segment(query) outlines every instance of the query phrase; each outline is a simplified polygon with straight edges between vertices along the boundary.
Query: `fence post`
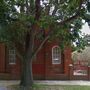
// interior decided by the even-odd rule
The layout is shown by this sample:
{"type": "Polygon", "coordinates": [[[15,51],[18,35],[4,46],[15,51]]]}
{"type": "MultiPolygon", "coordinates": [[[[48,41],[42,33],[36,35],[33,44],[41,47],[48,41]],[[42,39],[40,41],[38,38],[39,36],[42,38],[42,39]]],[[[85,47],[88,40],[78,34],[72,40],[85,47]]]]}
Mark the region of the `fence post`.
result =
{"type": "Polygon", "coordinates": [[[69,79],[72,80],[73,78],[73,65],[71,64],[69,64],[69,79]]]}

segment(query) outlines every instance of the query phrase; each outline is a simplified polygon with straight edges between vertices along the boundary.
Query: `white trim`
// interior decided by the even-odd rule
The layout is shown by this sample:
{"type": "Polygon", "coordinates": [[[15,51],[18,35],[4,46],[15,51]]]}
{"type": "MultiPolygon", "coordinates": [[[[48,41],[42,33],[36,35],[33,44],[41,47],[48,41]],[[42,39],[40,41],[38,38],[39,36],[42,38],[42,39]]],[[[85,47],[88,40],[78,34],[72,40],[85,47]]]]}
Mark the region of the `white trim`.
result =
{"type": "MultiPolygon", "coordinates": [[[[61,49],[59,47],[60,46],[56,45],[52,47],[52,64],[61,64],[61,59],[61,54],[60,56],[60,57],[56,56],[55,57],[56,57],[55,59],[53,54],[55,53],[53,53],[53,49],[56,48],[61,49]],[[55,61],[56,61],[56,62],[55,63],[55,61]]],[[[60,55],[61,53],[61,51],[60,49],[60,55]]]]}
{"type": "Polygon", "coordinates": [[[13,65],[17,63],[11,63],[9,62],[10,65],[13,65]]]}
{"type": "Polygon", "coordinates": [[[69,66],[73,66],[73,64],[69,64],[69,66]]]}
{"type": "Polygon", "coordinates": [[[10,64],[13,65],[11,64],[16,64],[16,53],[15,49],[9,49],[9,64],[10,64]]]}

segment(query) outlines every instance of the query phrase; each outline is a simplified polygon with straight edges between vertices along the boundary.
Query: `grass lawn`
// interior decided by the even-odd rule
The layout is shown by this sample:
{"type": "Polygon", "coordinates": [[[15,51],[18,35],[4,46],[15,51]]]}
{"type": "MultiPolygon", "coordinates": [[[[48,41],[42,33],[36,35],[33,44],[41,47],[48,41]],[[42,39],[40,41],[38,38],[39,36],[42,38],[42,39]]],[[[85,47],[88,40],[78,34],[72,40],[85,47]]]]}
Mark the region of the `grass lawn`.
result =
{"type": "MultiPolygon", "coordinates": [[[[33,87],[27,90],[90,90],[90,86],[86,86],[72,85],[33,85],[33,87]]],[[[10,88],[10,90],[20,90],[19,87],[20,86],[12,86],[8,88],[10,88]]],[[[24,90],[24,89],[23,88],[23,90],[24,90]]]]}

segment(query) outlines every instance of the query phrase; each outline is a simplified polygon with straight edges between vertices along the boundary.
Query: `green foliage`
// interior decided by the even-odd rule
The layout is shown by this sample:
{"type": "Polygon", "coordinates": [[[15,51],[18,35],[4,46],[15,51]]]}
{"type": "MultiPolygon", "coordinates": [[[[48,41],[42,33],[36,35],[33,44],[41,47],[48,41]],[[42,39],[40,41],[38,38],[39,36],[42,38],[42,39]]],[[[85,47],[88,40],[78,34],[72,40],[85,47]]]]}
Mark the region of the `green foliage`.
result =
{"type": "Polygon", "coordinates": [[[3,24],[4,24],[8,21],[6,21],[8,17],[8,11],[9,9],[6,3],[2,0],[0,2],[0,23],[3,24]]]}
{"type": "MultiPolygon", "coordinates": [[[[44,30],[51,29],[49,30],[54,32],[51,34],[49,39],[50,41],[54,39],[54,38],[58,38],[60,41],[60,45],[63,49],[66,45],[70,45],[72,42],[72,46],[74,46],[73,43],[73,41],[75,45],[76,43],[76,47],[81,48],[83,48],[85,45],[83,39],[82,40],[80,29],[81,29],[83,24],[82,22],[82,18],[89,22],[90,17],[89,17],[90,15],[85,12],[90,11],[89,9],[90,3],[88,0],[82,2],[83,4],[81,9],[79,13],[80,13],[80,16],[76,19],[72,20],[69,22],[62,24],[64,25],[59,25],[59,23],[64,21],[76,14],[80,6],[81,0],[51,0],[47,1],[43,0],[40,0],[42,4],[40,4],[40,17],[38,21],[35,20],[36,9],[35,8],[35,1],[33,0],[1,0],[0,3],[0,22],[1,26],[0,31],[0,40],[6,42],[14,43],[19,42],[17,43],[23,44],[23,42],[25,42],[26,33],[32,30],[32,25],[37,25],[41,28],[39,29],[44,31],[42,32],[47,32],[44,30]],[[85,6],[87,7],[84,7],[85,6]]],[[[35,34],[40,40],[44,40],[43,34],[40,30],[37,36],[36,34],[35,34]]],[[[36,33],[36,30],[34,30],[34,33],[36,33]]]]}
{"type": "Polygon", "coordinates": [[[14,45],[13,44],[13,43],[18,42],[22,44],[23,44],[25,36],[26,29],[22,24],[21,22],[14,22],[12,25],[12,22],[8,28],[8,26],[4,26],[6,27],[0,29],[0,38],[1,36],[0,41],[7,43],[8,44],[14,45]]]}

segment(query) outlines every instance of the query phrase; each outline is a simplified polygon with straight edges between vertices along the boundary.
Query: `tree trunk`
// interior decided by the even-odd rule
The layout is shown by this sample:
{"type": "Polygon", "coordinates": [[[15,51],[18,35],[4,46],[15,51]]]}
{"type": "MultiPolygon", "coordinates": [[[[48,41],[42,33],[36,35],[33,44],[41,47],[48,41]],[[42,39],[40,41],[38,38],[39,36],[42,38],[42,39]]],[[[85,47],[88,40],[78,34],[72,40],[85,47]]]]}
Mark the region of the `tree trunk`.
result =
{"type": "Polygon", "coordinates": [[[32,70],[32,60],[28,60],[29,58],[27,60],[25,59],[23,60],[22,67],[21,80],[20,85],[26,87],[31,87],[33,83],[33,79],[32,70]]]}
{"type": "Polygon", "coordinates": [[[26,40],[25,53],[24,57],[22,61],[22,70],[21,77],[21,81],[20,85],[26,87],[31,87],[33,83],[33,79],[32,70],[32,58],[30,57],[32,57],[34,42],[34,38],[33,31],[35,30],[32,29],[30,33],[27,33],[26,40]]]}

